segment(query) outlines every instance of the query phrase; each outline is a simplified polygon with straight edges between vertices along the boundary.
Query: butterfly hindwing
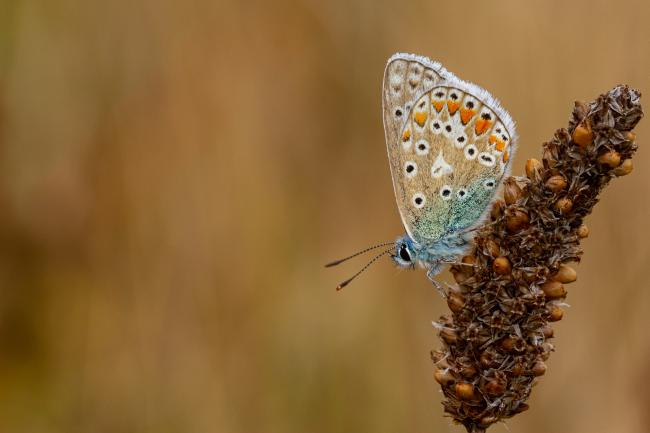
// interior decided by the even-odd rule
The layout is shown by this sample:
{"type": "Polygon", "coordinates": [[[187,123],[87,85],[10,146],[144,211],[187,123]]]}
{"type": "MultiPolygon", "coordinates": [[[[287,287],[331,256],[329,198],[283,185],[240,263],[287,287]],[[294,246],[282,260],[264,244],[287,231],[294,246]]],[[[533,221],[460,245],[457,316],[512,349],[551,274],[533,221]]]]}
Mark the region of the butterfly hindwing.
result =
{"type": "Polygon", "coordinates": [[[472,227],[480,222],[508,170],[510,158],[514,149],[514,125],[508,113],[483,89],[460,80],[437,63],[418,56],[399,54],[389,59],[384,78],[383,101],[385,131],[392,176],[398,206],[406,231],[412,239],[421,244],[432,242],[446,235],[472,227]]]}

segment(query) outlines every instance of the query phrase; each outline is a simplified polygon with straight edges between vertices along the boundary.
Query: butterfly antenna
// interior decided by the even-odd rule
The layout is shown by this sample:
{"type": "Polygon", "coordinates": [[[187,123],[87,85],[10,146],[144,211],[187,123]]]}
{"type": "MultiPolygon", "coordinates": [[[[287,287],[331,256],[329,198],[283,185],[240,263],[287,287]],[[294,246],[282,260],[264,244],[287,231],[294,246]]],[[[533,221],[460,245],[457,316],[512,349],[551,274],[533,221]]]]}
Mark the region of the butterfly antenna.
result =
{"type": "Polygon", "coordinates": [[[345,258],[334,261],[325,265],[325,267],[332,267],[344,262],[359,255],[363,254],[367,252],[375,249],[381,247],[394,244],[394,242],[387,242],[389,243],[384,243],[373,246],[365,249],[345,258]]]}
{"type": "Polygon", "coordinates": [[[339,291],[346,286],[353,280],[362,273],[369,267],[377,260],[383,256],[391,252],[392,250],[393,249],[389,249],[384,251],[376,256],[370,261],[359,271],[351,277],[348,279],[339,284],[336,288],[337,291],[339,291]]]}

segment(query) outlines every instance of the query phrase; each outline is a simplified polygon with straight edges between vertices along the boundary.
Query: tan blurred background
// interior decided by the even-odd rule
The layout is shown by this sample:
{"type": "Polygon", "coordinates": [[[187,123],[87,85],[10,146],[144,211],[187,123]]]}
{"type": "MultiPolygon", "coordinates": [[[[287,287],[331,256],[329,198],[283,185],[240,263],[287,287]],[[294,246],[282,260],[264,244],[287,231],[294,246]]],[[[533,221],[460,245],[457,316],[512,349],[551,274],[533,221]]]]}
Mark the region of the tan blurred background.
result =
{"type": "MultiPolygon", "coordinates": [[[[398,272],[386,259],[339,294],[333,287],[360,267],[363,260],[329,271],[322,263],[403,233],[394,202],[384,144],[380,105],[381,80],[386,57],[399,50],[431,56],[464,78],[482,85],[499,97],[518,122],[521,141],[514,172],[521,173],[525,159],[538,155],[540,144],[567,121],[574,99],[589,100],[618,83],[628,83],[650,96],[650,4],[646,1],[441,1],[305,0],[226,2],[203,0],[42,1],[2,0],[0,18],[0,431],[11,433],[163,432],[232,433],[462,432],[444,417],[428,351],[439,344],[430,323],[447,309],[422,272],[398,272]]],[[[588,222],[592,233],[584,244],[585,255],[568,300],[573,305],[556,328],[556,352],[549,361],[549,371],[532,395],[531,409],[493,432],[650,432],[650,286],[646,273],[650,266],[650,121],[645,119],[637,130],[640,147],[632,175],[613,182],[588,222]]]]}

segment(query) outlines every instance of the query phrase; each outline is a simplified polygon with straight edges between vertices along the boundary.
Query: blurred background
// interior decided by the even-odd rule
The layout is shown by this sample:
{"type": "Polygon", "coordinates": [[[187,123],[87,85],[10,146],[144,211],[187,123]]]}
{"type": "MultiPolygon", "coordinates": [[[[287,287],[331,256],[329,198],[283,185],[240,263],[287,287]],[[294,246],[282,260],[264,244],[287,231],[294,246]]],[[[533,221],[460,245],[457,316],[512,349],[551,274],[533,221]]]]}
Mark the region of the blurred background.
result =
{"type": "MultiPolygon", "coordinates": [[[[463,432],[444,417],[428,351],[439,346],[431,323],[448,309],[422,272],[400,272],[385,259],[339,294],[333,288],[365,263],[364,259],[330,270],[322,264],[376,242],[394,239],[403,232],[395,204],[384,145],[380,88],[385,60],[396,51],[416,52],[441,61],[450,70],[496,94],[517,121],[521,141],[513,172],[521,175],[526,158],[540,155],[540,144],[566,124],[575,99],[590,100],[618,83],[629,83],[650,97],[650,4],[643,0],[544,2],[514,0],[453,2],[360,0],[296,0],[229,2],[220,0],[50,1],[2,0],[0,22],[0,431],[12,433],[224,432],[229,433],[463,432]]],[[[650,122],[645,118],[636,130],[640,147],[632,175],[614,181],[587,222],[592,231],[568,299],[572,306],[556,326],[556,352],[549,361],[549,371],[534,391],[529,411],[490,431],[539,433],[548,431],[641,433],[650,431],[650,286],[645,273],[650,265],[650,122]]]]}

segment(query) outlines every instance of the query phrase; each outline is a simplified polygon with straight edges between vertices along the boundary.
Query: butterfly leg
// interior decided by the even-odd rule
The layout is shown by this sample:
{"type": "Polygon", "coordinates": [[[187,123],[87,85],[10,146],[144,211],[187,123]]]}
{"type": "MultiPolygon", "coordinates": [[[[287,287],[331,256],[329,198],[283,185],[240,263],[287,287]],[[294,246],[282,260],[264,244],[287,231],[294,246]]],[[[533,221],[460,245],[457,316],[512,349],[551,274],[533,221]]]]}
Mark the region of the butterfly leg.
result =
{"type": "Polygon", "coordinates": [[[435,267],[431,267],[427,272],[427,276],[437,290],[443,298],[447,299],[447,293],[445,289],[435,278],[439,271],[439,266],[435,267]]]}

